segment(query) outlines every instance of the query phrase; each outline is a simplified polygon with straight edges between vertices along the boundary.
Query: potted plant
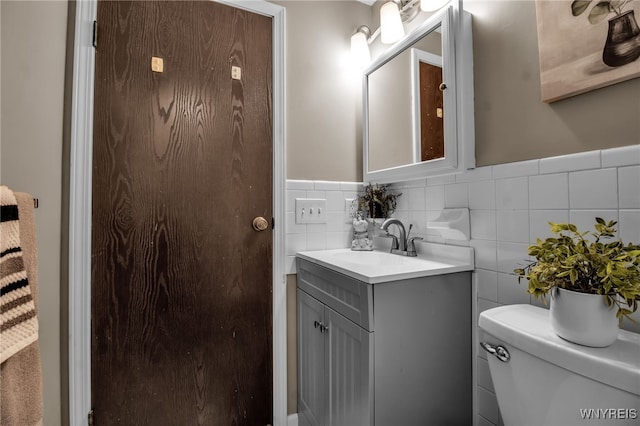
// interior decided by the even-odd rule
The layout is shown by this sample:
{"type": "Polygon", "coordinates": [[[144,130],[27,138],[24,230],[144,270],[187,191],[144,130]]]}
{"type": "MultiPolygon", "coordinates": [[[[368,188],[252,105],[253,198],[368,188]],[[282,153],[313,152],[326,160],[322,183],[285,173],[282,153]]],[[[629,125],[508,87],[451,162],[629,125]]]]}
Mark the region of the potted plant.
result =
{"type": "MultiPolygon", "coordinates": [[[[602,60],[605,64],[612,67],[616,67],[624,65],[634,61],[640,56],[640,29],[636,21],[633,10],[624,11],[626,6],[634,0],[599,0],[591,9],[587,17],[591,24],[597,24],[602,21],[611,14],[616,15],[608,21],[608,33],[603,52],[602,60]]],[[[571,11],[573,16],[578,16],[584,13],[588,9],[593,0],[574,0],[571,4],[571,11]]]]}
{"type": "Polygon", "coordinates": [[[386,185],[369,184],[364,187],[364,192],[357,197],[357,210],[363,213],[364,217],[375,219],[379,218],[384,219],[388,218],[395,210],[397,205],[397,198],[403,194],[396,194],[389,192],[386,185]]]}
{"type": "Polygon", "coordinates": [[[524,267],[514,270],[519,282],[523,279],[528,279],[528,292],[537,298],[542,297],[544,302],[547,295],[551,293],[551,324],[557,334],[569,341],[589,346],[603,347],[613,343],[617,337],[618,327],[622,320],[637,310],[640,299],[640,246],[632,243],[625,245],[620,240],[608,242],[602,241],[615,236],[617,222],[595,217],[595,230],[588,239],[590,232],[580,232],[574,224],[550,222],[552,233],[557,235],[537,242],[529,247],[528,253],[537,259],[524,267]]]}

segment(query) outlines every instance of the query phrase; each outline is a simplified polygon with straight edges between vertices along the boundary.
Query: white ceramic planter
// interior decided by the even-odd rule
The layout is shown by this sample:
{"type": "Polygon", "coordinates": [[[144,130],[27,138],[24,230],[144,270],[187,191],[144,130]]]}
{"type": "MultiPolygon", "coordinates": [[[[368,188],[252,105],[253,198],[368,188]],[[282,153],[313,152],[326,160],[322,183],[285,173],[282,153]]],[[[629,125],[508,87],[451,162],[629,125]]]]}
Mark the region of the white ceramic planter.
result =
{"type": "Polygon", "coordinates": [[[571,342],[586,346],[597,347],[605,347],[611,345],[617,338],[619,328],[616,316],[617,309],[615,305],[611,307],[607,306],[604,296],[576,292],[555,287],[551,294],[550,315],[552,329],[562,338],[571,342]]]}

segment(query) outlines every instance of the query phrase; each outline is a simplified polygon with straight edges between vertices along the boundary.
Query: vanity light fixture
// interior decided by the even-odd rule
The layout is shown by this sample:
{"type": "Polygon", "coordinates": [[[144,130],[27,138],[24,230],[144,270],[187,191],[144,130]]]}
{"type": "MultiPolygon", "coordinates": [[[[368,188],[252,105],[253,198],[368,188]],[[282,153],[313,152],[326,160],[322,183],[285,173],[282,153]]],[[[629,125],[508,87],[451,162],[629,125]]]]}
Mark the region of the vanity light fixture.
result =
{"type": "Polygon", "coordinates": [[[381,43],[388,44],[394,43],[399,40],[405,35],[403,23],[409,22],[414,19],[421,10],[430,12],[435,11],[445,6],[451,0],[390,0],[382,5],[380,12],[380,18],[381,26],[372,34],[370,29],[364,25],[360,26],[351,37],[351,52],[355,62],[362,68],[370,63],[371,59],[368,46],[381,34],[381,43]]]}

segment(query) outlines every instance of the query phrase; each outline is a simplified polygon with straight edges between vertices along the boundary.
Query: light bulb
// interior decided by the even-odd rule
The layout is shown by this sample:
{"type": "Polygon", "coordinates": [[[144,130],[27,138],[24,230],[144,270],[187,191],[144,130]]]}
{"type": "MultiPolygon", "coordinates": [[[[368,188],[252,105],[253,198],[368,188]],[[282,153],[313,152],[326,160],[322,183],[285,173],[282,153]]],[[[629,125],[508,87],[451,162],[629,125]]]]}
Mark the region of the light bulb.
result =
{"type": "Polygon", "coordinates": [[[361,31],[357,31],[351,38],[351,54],[354,62],[357,67],[361,69],[365,68],[371,62],[371,58],[366,34],[361,31]]]}
{"type": "Polygon", "coordinates": [[[387,44],[393,43],[401,39],[405,34],[404,29],[397,4],[391,1],[389,1],[382,6],[380,10],[381,32],[381,42],[387,44]]]}

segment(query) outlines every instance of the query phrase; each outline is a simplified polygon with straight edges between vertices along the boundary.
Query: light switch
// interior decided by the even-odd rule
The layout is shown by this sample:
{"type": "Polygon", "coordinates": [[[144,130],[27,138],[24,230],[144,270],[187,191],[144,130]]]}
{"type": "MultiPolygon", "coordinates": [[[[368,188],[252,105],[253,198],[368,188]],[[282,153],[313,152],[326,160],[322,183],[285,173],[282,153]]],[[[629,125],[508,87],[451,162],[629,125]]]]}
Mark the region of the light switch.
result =
{"type": "Polygon", "coordinates": [[[296,224],[319,223],[326,223],[326,199],[316,199],[296,198],[295,203],[295,214],[296,224]]]}
{"type": "Polygon", "coordinates": [[[232,66],[231,69],[231,75],[232,79],[239,80],[241,80],[241,68],[237,66],[232,66]]]}
{"type": "Polygon", "coordinates": [[[151,60],[151,68],[153,72],[163,73],[163,58],[157,57],[152,57],[151,60]]]}

